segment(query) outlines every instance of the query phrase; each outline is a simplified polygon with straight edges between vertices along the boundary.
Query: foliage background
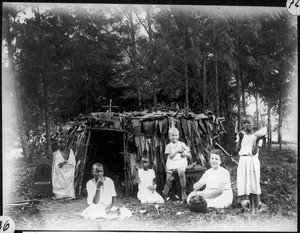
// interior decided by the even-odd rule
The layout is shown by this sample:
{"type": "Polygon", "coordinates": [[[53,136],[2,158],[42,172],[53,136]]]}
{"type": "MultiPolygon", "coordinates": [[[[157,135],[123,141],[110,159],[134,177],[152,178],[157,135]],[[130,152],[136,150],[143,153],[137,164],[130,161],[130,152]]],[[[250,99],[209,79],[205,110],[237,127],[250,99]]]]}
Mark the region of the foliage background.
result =
{"type": "MultiPolygon", "coordinates": [[[[24,154],[30,156],[33,145],[44,145],[39,149],[49,156],[51,152],[51,134],[57,132],[57,126],[79,115],[99,111],[106,111],[110,98],[117,107],[114,111],[125,111],[144,110],[148,111],[185,109],[198,113],[211,111],[217,116],[225,116],[228,135],[224,140],[227,145],[233,144],[234,125],[237,120],[240,130],[240,116],[249,113],[249,108],[255,106],[254,114],[257,128],[267,125],[269,129],[268,144],[269,148],[273,139],[271,132],[276,130],[280,146],[282,141],[282,129],[296,102],[295,83],[297,41],[296,30],[296,18],[283,8],[220,7],[216,12],[213,6],[138,5],[68,4],[4,3],[2,18],[2,38],[3,52],[2,67],[4,119],[6,131],[11,127],[17,134],[12,137],[20,137],[24,154]]],[[[11,143],[5,138],[5,146],[11,143]]]]}

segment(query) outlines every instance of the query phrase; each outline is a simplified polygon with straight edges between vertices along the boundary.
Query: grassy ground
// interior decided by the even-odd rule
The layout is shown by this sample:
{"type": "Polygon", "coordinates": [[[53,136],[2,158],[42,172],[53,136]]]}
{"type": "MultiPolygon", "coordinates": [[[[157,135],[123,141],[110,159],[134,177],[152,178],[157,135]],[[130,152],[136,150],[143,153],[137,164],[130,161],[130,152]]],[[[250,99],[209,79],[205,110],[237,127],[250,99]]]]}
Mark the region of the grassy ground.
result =
{"type": "MultiPolygon", "coordinates": [[[[80,213],[87,206],[85,197],[79,197],[75,200],[69,201],[55,201],[50,198],[39,199],[39,202],[31,205],[15,206],[10,206],[4,205],[3,214],[12,217],[16,224],[16,229],[27,230],[40,230],[45,229],[66,230],[66,229],[75,230],[147,230],[146,231],[157,230],[183,231],[188,230],[193,231],[197,230],[230,231],[297,231],[297,154],[295,148],[289,146],[280,151],[276,147],[269,151],[262,151],[260,156],[261,168],[262,193],[261,198],[262,202],[268,205],[269,209],[265,212],[255,215],[243,212],[239,202],[245,198],[236,196],[236,190],[234,187],[234,200],[233,205],[229,208],[218,210],[211,210],[205,214],[193,213],[184,205],[174,202],[164,204],[160,204],[158,210],[152,205],[143,205],[139,203],[137,199],[128,197],[119,199],[119,204],[125,206],[132,211],[133,217],[123,220],[105,220],[101,219],[94,221],[81,218],[80,213]]],[[[4,203],[32,199],[32,193],[33,173],[37,164],[42,162],[51,163],[50,159],[43,157],[35,158],[34,156],[30,162],[21,157],[16,158],[4,158],[4,165],[3,174],[4,180],[3,189],[4,203]]],[[[228,162],[227,167],[231,172],[232,182],[236,181],[236,166],[228,162]]]]}

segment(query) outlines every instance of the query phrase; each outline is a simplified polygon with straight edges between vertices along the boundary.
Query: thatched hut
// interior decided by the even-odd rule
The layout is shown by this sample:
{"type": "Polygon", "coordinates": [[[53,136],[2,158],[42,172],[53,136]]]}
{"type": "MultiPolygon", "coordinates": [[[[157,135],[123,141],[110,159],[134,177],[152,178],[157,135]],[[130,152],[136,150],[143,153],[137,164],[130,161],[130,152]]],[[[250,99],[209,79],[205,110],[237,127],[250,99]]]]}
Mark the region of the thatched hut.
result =
{"type": "Polygon", "coordinates": [[[120,182],[126,185],[126,194],[131,194],[134,192],[136,185],[135,181],[137,172],[137,167],[141,157],[149,157],[157,176],[158,191],[162,190],[165,180],[165,167],[166,157],[164,154],[166,144],[169,143],[168,134],[169,127],[174,126],[179,129],[180,135],[180,140],[186,143],[191,150],[192,158],[192,162],[198,162],[202,168],[208,168],[208,155],[213,146],[212,140],[214,136],[219,135],[225,132],[223,125],[224,118],[217,118],[210,114],[199,114],[179,112],[158,112],[149,113],[145,112],[138,112],[116,113],[104,112],[92,113],[88,116],[81,115],[73,121],[69,123],[70,127],[68,134],[68,144],[74,151],[77,164],[75,178],[76,193],[81,194],[85,186],[85,182],[90,178],[90,172],[92,164],[96,162],[100,162],[104,164],[106,176],[112,177],[118,186],[120,182]]]}

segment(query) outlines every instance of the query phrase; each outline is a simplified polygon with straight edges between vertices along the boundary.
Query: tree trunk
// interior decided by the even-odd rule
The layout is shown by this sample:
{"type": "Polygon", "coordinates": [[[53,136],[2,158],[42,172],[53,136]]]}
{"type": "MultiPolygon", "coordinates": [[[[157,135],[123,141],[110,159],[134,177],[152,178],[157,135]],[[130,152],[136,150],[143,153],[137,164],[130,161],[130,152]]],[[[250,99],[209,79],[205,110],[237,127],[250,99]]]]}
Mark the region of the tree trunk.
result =
{"type": "Polygon", "coordinates": [[[216,24],[214,24],[214,34],[215,50],[215,88],[217,96],[216,97],[216,104],[215,109],[216,107],[216,114],[218,118],[220,115],[220,108],[219,93],[218,95],[219,91],[219,87],[218,72],[218,53],[216,39],[216,24]]]}
{"type": "MultiPolygon", "coordinates": [[[[157,104],[157,96],[155,91],[154,89],[153,96],[153,106],[156,106],[157,104]]],[[[155,84],[154,83],[154,85],[155,85],[155,84]]]]}
{"type": "MultiPolygon", "coordinates": [[[[17,119],[18,131],[22,148],[24,156],[30,158],[30,153],[29,149],[28,140],[26,133],[26,130],[24,124],[23,113],[22,102],[23,96],[22,98],[21,94],[23,92],[19,91],[16,94],[17,102],[16,100],[18,110],[16,114],[17,114],[17,119]]],[[[7,44],[8,53],[8,57],[11,68],[11,71],[14,77],[18,78],[18,76],[17,72],[15,68],[13,56],[13,47],[11,43],[9,41],[7,44]]]]}
{"type": "Polygon", "coordinates": [[[185,72],[184,72],[185,88],[185,105],[187,112],[189,109],[189,105],[188,90],[188,83],[187,68],[187,62],[186,53],[186,49],[184,49],[184,68],[185,72]]]}
{"type": "Polygon", "coordinates": [[[49,157],[52,153],[51,143],[50,128],[49,110],[48,92],[48,80],[47,76],[40,74],[42,79],[43,84],[44,104],[45,117],[46,135],[46,156],[49,157]]]}
{"type": "Polygon", "coordinates": [[[185,89],[185,105],[187,112],[189,109],[189,98],[188,94],[189,90],[188,83],[187,66],[187,54],[188,44],[187,44],[189,40],[188,33],[188,29],[186,25],[184,28],[184,47],[183,45],[184,51],[184,71],[185,89]]]}
{"type": "Polygon", "coordinates": [[[226,101],[224,97],[226,92],[225,86],[227,85],[223,85],[223,81],[221,77],[220,77],[219,81],[217,82],[219,82],[220,90],[219,107],[220,105],[220,116],[227,116],[227,114],[226,101]]]}
{"type": "Polygon", "coordinates": [[[271,104],[269,100],[268,105],[268,110],[267,108],[268,117],[268,124],[267,128],[268,132],[268,145],[267,147],[269,151],[271,148],[272,140],[272,136],[271,121],[271,104]]]}
{"type": "Polygon", "coordinates": [[[246,107],[245,94],[245,90],[242,82],[241,85],[241,90],[242,94],[241,92],[242,100],[242,111],[243,115],[246,115],[246,107]]]}
{"type": "Polygon", "coordinates": [[[277,132],[278,130],[278,136],[279,150],[283,149],[282,148],[282,137],[281,133],[282,129],[282,111],[283,113],[282,109],[283,107],[282,100],[282,96],[280,96],[278,106],[278,117],[279,115],[278,123],[278,127],[277,132]]]}
{"type": "Polygon", "coordinates": [[[238,72],[237,73],[236,80],[237,84],[236,89],[237,100],[238,114],[237,119],[238,117],[237,122],[238,126],[237,127],[238,132],[240,131],[241,119],[240,114],[241,116],[241,110],[240,95],[240,82],[238,72]]]}
{"type": "MultiPolygon", "coordinates": [[[[40,74],[42,82],[44,99],[44,105],[45,117],[46,135],[46,156],[49,157],[51,156],[52,152],[51,144],[50,127],[49,110],[48,91],[48,75],[50,76],[52,72],[47,72],[47,68],[49,68],[45,65],[46,66],[45,69],[46,69],[43,76],[41,72],[40,74]]],[[[41,23],[39,7],[37,5],[37,18],[41,32],[43,31],[41,23]]],[[[41,46],[41,45],[39,47],[43,48],[41,46]]]]}
{"type": "Polygon", "coordinates": [[[207,78],[206,75],[206,62],[205,53],[203,53],[203,112],[206,112],[206,99],[207,93],[206,78],[207,78]]]}
{"type": "Polygon", "coordinates": [[[141,93],[140,88],[140,84],[138,75],[137,71],[136,56],[136,45],[135,32],[133,20],[132,6],[130,6],[130,13],[129,15],[131,28],[131,32],[132,50],[132,64],[133,66],[136,83],[137,88],[138,100],[139,110],[143,109],[142,108],[141,93]]]}
{"type": "MultiPolygon", "coordinates": [[[[240,94],[241,96],[240,91],[241,93],[240,88],[240,84],[239,69],[239,65],[236,70],[236,89],[237,103],[238,111],[237,122],[238,126],[237,128],[238,132],[240,131],[241,119],[240,114],[241,116],[241,111],[240,94]]],[[[236,35],[237,39],[236,37],[236,43],[237,59],[238,61],[239,51],[238,38],[238,34],[236,35]]]]}
{"type": "Polygon", "coordinates": [[[255,95],[256,110],[256,125],[258,130],[259,128],[259,110],[258,103],[259,99],[258,101],[259,97],[258,99],[259,94],[257,92],[255,95]]]}
{"type": "Polygon", "coordinates": [[[217,96],[216,97],[216,113],[218,118],[220,115],[220,109],[219,94],[218,95],[219,91],[219,85],[218,81],[219,83],[218,76],[218,57],[217,50],[215,50],[216,55],[215,64],[215,88],[217,96]]]}
{"type": "Polygon", "coordinates": [[[154,73],[153,72],[152,65],[153,67],[153,59],[152,47],[153,35],[151,23],[151,14],[150,12],[151,6],[147,6],[146,9],[146,16],[148,28],[148,34],[150,46],[150,63],[147,68],[148,68],[148,70],[150,78],[153,82],[153,105],[155,106],[157,105],[157,101],[156,88],[157,87],[156,82],[153,78],[154,73]]]}
{"type": "Polygon", "coordinates": [[[28,158],[31,158],[30,153],[29,147],[28,144],[28,139],[26,133],[26,132],[23,121],[22,112],[22,108],[20,103],[21,102],[17,100],[18,105],[17,118],[18,129],[21,145],[23,151],[23,155],[28,158]]]}

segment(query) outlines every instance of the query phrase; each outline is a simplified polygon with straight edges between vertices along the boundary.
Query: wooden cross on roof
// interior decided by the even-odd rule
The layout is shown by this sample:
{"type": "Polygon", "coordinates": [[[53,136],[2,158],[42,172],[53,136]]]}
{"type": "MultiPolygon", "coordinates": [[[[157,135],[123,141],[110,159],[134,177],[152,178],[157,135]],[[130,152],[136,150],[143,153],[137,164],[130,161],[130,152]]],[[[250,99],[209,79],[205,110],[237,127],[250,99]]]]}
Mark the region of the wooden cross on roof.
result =
{"type": "Polygon", "coordinates": [[[103,106],[101,107],[105,107],[109,108],[109,113],[108,120],[112,119],[111,118],[111,108],[115,107],[119,107],[117,106],[112,106],[112,99],[110,99],[110,104],[107,106],[103,106]]]}

